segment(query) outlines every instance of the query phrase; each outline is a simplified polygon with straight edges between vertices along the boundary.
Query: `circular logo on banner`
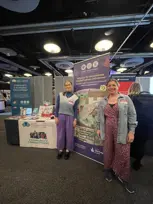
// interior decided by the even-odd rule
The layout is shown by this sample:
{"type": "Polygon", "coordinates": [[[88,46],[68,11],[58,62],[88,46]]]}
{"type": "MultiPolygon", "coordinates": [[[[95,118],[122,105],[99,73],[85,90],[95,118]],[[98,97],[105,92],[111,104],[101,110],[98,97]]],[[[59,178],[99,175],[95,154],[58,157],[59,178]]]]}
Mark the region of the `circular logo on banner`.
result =
{"type": "Polygon", "coordinates": [[[99,65],[98,61],[94,61],[93,64],[94,69],[95,68],[98,67],[98,63],[99,65]]]}
{"type": "Polygon", "coordinates": [[[105,92],[106,90],[106,86],[105,85],[101,85],[100,88],[101,91],[105,92]]]}
{"type": "Polygon", "coordinates": [[[92,67],[92,63],[88,63],[87,65],[87,69],[91,69],[92,67]]]}
{"type": "Polygon", "coordinates": [[[86,65],[84,63],[81,67],[81,69],[83,72],[86,68],[86,65]]]}

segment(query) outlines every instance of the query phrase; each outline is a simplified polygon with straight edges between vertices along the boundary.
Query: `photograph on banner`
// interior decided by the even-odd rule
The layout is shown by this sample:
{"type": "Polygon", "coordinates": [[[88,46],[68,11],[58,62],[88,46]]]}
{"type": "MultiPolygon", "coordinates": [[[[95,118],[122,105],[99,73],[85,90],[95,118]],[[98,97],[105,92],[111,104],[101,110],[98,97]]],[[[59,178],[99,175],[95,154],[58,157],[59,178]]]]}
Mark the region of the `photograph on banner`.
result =
{"type": "Polygon", "coordinates": [[[74,85],[75,93],[79,96],[78,115],[78,121],[77,126],[75,130],[75,151],[89,158],[97,161],[101,163],[103,162],[103,149],[101,145],[101,138],[97,135],[98,123],[98,106],[99,102],[103,97],[107,95],[106,88],[106,83],[109,77],[109,56],[107,53],[106,55],[100,56],[75,64],[74,69],[74,85]]]}
{"type": "Polygon", "coordinates": [[[32,103],[31,92],[30,79],[28,78],[12,78],[10,81],[11,97],[11,103],[12,111],[12,115],[20,115],[20,108],[32,108],[32,103]]]}
{"type": "Polygon", "coordinates": [[[117,74],[111,75],[111,78],[114,79],[118,80],[119,84],[120,84],[119,88],[119,92],[123,94],[128,95],[128,93],[129,89],[133,82],[134,83],[136,79],[136,74],[134,73],[132,74],[128,73],[124,73],[122,74],[117,74]]]}
{"type": "Polygon", "coordinates": [[[76,129],[75,136],[79,138],[81,141],[86,142],[90,144],[99,145],[101,144],[101,140],[99,136],[97,136],[96,130],[97,132],[98,114],[98,109],[99,100],[100,102],[105,95],[106,97],[107,91],[103,92],[99,90],[95,90],[97,91],[90,91],[86,93],[82,94],[78,94],[79,98],[79,103],[78,110],[79,114],[78,115],[78,123],[76,129]]]}

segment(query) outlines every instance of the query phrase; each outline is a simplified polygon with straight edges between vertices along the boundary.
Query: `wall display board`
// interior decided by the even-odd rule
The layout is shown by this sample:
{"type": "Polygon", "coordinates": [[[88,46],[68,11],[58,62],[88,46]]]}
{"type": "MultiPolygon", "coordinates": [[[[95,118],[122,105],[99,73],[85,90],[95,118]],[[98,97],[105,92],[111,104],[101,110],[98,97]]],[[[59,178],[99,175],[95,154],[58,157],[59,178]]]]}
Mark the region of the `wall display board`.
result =
{"type": "Polygon", "coordinates": [[[98,130],[97,123],[97,115],[98,108],[97,110],[98,103],[106,94],[106,83],[109,77],[109,55],[107,54],[94,58],[75,64],[74,69],[74,88],[76,93],[79,97],[79,106],[78,122],[77,126],[75,130],[75,151],[85,156],[98,162],[103,163],[103,148],[101,145],[101,138],[97,134],[97,128],[98,130]]]}
{"type": "Polygon", "coordinates": [[[10,81],[11,97],[12,114],[13,115],[20,115],[20,108],[32,108],[32,100],[31,91],[30,78],[12,78],[10,81]]]}

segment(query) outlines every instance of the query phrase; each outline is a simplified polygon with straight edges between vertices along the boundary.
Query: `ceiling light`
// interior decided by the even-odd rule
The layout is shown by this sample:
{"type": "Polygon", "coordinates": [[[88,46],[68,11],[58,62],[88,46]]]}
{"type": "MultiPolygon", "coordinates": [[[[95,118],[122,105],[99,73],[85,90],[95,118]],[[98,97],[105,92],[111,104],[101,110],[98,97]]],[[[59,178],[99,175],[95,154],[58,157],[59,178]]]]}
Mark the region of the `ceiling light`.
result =
{"type": "Polygon", "coordinates": [[[24,76],[27,77],[31,77],[32,75],[28,73],[25,73],[24,76]]]}
{"type": "Polygon", "coordinates": [[[35,70],[41,68],[38,66],[32,66],[34,65],[31,66],[29,67],[35,70]]]}
{"type": "Polygon", "coordinates": [[[5,74],[5,76],[10,78],[14,76],[10,74],[5,74]]]}
{"type": "Polygon", "coordinates": [[[112,29],[109,30],[104,33],[106,36],[112,35],[110,34],[113,34],[114,30],[112,29]]]}
{"type": "Polygon", "coordinates": [[[49,43],[47,44],[45,44],[44,47],[45,50],[50,53],[54,53],[55,54],[60,52],[61,50],[61,49],[57,44],[49,43]]]}
{"type": "Polygon", "coordinates": [[[72,77],[73,75],[73,73],[68,73],[68,76],[72,77]]]}
{"type": "Polygon", "coordinates": [[[145,71],[144,74],[148,74],[149,72],[150,71],[145,71]]]}
{"type": "Polygon", "coordinates": [[[69,73],[73,73],[74,72],[70,69],[68,69],[64,71],[69,74],[69,73]]]}
{"type": "Polygon", "coordinates": [[[9,84],[10,84],[10,82],[6,82],[9,84]]]}
{"type": "Polygon", "coordinates": [[[153,41],[150,45],[151,48],[153,48],[153,41]]]}
{"type": "Polygon", "coordinates": [[[52,74],[48,72],[44,74],[46,75],[44,76],[51,76],[52,74]]]}
{"type": "Polygon", "coordinates": [[[113,42],[109,40],[101,40],[103,41],[99,41],[95,46],[95,50],[101,52],[102,51],[106,51],[110,49],[113,45],[113,42]]]}
{"type": "Polygon", "coordinates": [[[123,72],[127,70],[127,68],[120,68],[116,70],[118,71],[116,72],[123,72]]]}

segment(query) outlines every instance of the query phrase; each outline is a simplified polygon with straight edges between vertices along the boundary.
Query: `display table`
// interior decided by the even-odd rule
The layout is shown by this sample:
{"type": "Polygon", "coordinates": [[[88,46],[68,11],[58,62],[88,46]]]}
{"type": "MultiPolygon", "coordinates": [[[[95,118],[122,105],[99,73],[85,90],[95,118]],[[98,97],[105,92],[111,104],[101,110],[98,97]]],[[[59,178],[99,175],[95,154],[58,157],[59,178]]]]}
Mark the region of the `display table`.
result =
{"type": "Polygon", "coordinates": [[[1,99],[0,102],[0,113],[6,112],[5,111],[5,101],[1,99]]]}
{"type": "Polygon", "coordinates": [[[28,147],[45,148],[56,149],[56,145],[57,137],[55,120],[51,120],[43,119],[36,120],[20,119],[18,122],[19,128],[19,132],[20,146],[23,147],[28,147]]]}
{"type": "Polygon", "coordinates": [[[18,123],[19,117],[16,117],[12,118],[14,117],[10,117],[4,120],[5,125],[5,129],[6,133],[7,143],[13,145],[19,145],[19,134],[18,123]]]}

